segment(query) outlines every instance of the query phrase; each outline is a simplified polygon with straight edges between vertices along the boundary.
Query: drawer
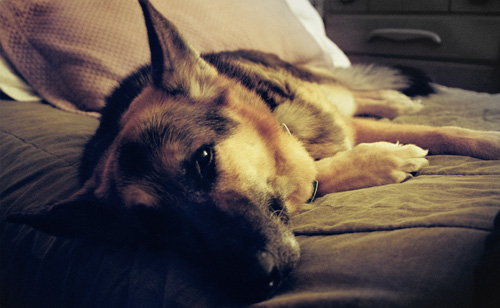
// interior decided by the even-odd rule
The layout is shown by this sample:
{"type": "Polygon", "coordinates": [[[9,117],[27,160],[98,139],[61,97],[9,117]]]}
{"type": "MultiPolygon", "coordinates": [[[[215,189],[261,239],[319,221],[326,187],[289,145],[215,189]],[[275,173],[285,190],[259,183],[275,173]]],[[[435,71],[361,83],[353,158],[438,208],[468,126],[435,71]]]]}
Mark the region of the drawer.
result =
{"type": "Polygon", "coordinates": [[[500,1],[496,0],[451,0],[451,10],[454,12],[468,12],[495,13],[500,13],[500,1]]]}
{"type": "Polygon", "coordinates": [[[449,5],[449,0],[387,0],[326,0],[326,7],[328,12],[405,12],[444,12],[448,11],[449,5]]]}
{"type": "Polygon", "coordinates": [[[370,12],[445,12],[448,10],[449,0],[417,0],[419,1],[411,0],[370,0],[370,12]]]}
{"type": "Polygon", "coordinates": [[[421,58],[433,58],[455,60],[497,61],[499,57],[500,43],[500,19],[496,16],[479,16],[473,15],[463,16],[411,15],[400,16],[388,15],[337,15],[331,14],[326,17],[325,22],[327,35],[343,50],[348,53],[390,56],[399,56],[421,58]],[[418,30],[413,35],[405,33],[409,30],[418,30]]]}

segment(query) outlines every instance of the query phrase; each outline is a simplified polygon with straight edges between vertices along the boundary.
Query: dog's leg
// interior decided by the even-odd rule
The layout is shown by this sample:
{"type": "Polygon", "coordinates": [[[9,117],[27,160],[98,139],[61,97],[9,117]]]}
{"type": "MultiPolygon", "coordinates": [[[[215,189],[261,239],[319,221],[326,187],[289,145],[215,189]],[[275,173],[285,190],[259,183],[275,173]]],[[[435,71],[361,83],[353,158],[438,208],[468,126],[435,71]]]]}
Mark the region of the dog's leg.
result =
{"type": "Polygon", "coordinates": [[[360,144],[348,151],[337,153],[336,155],[319,160],[315,162],[318,172],[317,179],[319,183],[318,191],[318,195],[324,195],[328,193],[344,191],[396,183],[400,183],[409,178],[412,177],[411,173],[416,172],[429,164],[425,157],[428,152],[414,145],[402,145],[386,142],[378,142],[376,143],[366,143],[360,144]]]}
{"type": "Polygon", "coordinates": [[[414,113],[420,111],[423,107],[419,100],[413,100],[407,96],[395,90],[372,90],[370,91],[353,91],[355,107],[356,105],[355,115],[367,115],[392,119],[399,115],[414,113]]]}
{"type": "Polygon", "coordinates": [[[445,154],[464,155],[484,159],[500,159],[500,132],[492,131],[479,131],[455,127],[434,127],[422,125],[414,125],[396,124],[359,118],[353,118],[351,122],[355,137],[355,143],[385,141],[394,143],[399,142],[403,144],[414,144],[425,149],[429,149],[430,154],[445,154]]]}
{"type": "Polygon", "coordinates": [[[356,146],[351,150],[338,153],[331,157],[324,158],[315,162],[318,172],[317,179],[319,183],[318,194],[323,195],[329,193],[402,182],[427,165],[426,154],[428,149],[431,154],[446,154],[465,155],[483,159],[500,159],[500,132],[490,131],[478,131],[455,127],[435,127],[420,125],[412,125],[396,124],[359,118],[353,118],[350,123],[353,130],[356,146]]]}

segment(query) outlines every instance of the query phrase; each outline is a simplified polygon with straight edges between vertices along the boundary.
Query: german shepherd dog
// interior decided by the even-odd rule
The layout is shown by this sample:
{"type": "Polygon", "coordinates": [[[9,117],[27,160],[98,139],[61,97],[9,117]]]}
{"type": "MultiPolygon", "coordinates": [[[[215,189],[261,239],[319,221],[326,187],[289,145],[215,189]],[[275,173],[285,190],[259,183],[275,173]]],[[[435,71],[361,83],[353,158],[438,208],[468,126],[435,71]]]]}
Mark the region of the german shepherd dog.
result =
{"type": "Polygon", "coordinates": [[[103,111],[100,127],[85,148],[81,168],[82,189],[69,199],[32,212],[9,216],[10,221],[28,224],[53,235],[104,240],[117,243],[148,242],[156,246],[170,245],[197,260],[206,260],[225,284],[244,298],[254,300],[269,297],[299,260],[299,246],[289,226],[289,214],[298,210],[315,193],[319,196],[334,192],[402,182],[427,165],[426,154],[455,154],[487,159],[500,159],[500,133],[476,131],[454,127],[436,127],[391,124],[355,115],[367,115],[390,118],[420,110],[421,105],[398,90],[408,90],[410,81],[397,70],[375,66],[355,67],[329,70],[291,65],[270,54],[246,50],[201,55],[186,42],[173,25],[146,1],[141,1],[146,23],[151,52],[151,65],[141,69],[123,81],[110,97],[103,111]]]}

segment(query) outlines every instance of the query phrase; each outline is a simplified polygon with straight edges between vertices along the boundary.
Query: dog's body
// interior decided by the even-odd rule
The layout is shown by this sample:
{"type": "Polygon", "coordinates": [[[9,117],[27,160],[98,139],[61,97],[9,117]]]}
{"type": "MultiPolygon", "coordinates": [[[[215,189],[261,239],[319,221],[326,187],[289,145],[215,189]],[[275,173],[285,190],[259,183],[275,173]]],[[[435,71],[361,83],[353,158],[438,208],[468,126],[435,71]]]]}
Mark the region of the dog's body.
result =
{"type": "Polygon", "coordinates": [[[500,133],[475,131],[452,127],[440,128],[391,124],[353,116],[368,115],[393,118],[398,115],[417,111],[423,106],[397,91],[408,87],[408,81],[395,70],[373,67],[327,70],[293,66],[272,55],[251,51],[227,52],[200,56],[180,36],[174,27],[147,3],[143,3],[152,55],[152,65],[143,68],[124,81],[109,99],[98,131],[86,147],[81,168],[83,188],[69,200],[34,213],[12,216],[10,220],[28,223],[44,231],[59,235],[82,236],[122,242],[149,240],[156,243],[173,245],[182,241],[181,250],[192,255],[203,253],[203,258],[212,261],[221,277],[242,294],[257,298],[267,296],[299,259],[299,248],[288,226],[288,213],[295,211],[313,195],[313,181],[319,181],[318,194],[402,182],[427,164],[427,149],[433,154],[450,153],[488,159],[500,159],[500,133]]]}

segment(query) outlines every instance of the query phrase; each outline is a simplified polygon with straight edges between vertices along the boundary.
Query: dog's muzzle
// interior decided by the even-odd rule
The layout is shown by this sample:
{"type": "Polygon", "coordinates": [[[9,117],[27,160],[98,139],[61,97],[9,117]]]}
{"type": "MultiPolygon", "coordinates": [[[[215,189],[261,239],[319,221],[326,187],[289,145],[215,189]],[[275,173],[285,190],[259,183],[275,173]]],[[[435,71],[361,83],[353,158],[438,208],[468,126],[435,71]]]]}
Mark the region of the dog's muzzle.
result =
{"type": "Polygon", "coordinates": [[[239,302],[253,302],[268,298],[276,292],[289,272],[295,267],[300,257],[300,248],[290,228],[287,224],[286,213],[276,200],[271,198],[268,202],[264,202],[265,206],[256,205],[246,198],[233,195],[222,199],[219,194],[218,204],[210,203],[198,205],[194,204],[188,209],[197,209],[195,213],[189,211],[190,215],[180,215],[179,221],[184,221],[180,227],[187,229],[180,234],[187,236],[181,243],[180,249],[193,247],[185,252],[191,255],[195,254],[195,261],[200,261],[206,265],[210,278],[229,292],[224,292],[239,302]]]}

